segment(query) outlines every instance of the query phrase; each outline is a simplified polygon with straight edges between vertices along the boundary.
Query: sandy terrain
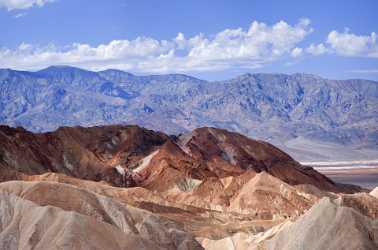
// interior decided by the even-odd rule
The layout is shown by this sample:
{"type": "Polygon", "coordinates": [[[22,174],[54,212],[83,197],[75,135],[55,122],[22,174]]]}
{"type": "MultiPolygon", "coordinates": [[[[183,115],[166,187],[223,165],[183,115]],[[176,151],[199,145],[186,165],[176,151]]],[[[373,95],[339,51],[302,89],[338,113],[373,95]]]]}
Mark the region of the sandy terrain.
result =
{"type": "Polygon", "coordinates": [[[378,186],[378,160],[370,160],[368,161],[354,161],[332,162],[305,162],[301,164],[303,164],[312,166],[318,171],[322,173],[333,180],[337,182],[352,184],[358,185],[370,189],[372,189],[378,186]]]}

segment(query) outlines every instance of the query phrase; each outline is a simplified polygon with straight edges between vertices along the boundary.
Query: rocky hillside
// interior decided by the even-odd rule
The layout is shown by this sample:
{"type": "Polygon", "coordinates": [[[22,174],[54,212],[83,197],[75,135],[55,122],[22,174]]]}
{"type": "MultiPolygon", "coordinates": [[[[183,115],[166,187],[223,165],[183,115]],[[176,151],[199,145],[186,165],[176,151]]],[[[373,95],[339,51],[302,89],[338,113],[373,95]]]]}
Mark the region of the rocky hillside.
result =
{"type": "Polygon", "coordinates": [[[309,167],[303,166],[281,150],[266,142],[252,139],[237,133],[221,129],[206,127],[197,129],[181,136],[171,136],[136,126],[118,126],[79,127],[64,127],[52,132],[33,133],[21,128],[0,126],[0,249],[220,249],[322,249],[352,246],[375,250],[377,246],[378,199],[360,187],[336,183],[309,167]],[[314,231],[319,236],[320,240],[313,240],[314,231]],[[320,237],[323,232],[327,232],[326,237],[320,237]]]}
{"type": "Polygon", "coordinates": [[[185,133],[199,127],[208,126],[227,129],[268,141],[290,153],[296,160],[323,160],[374,159],[378,151],[378,131],[376,125],[378,121],[378,82],[363,80],[345,80],[341,81],[324,79],[314,75],[298,74],[289,75],[279,74],[248,74],[226,81],[210,82],[183,75],[164,75],[136,76],[122,71],[112,70],[92,72],[70,67],[52,67],[36,72],[25,72],[6,69],[0,71],[0,123],[15,126],[22,126],[33,131],[50,131],[62,126],[112,124],[135,124],[172,134],[185,133]]]}
{"type": "Polygon", "coordinates": [[[107,126],[86,128],[80,127],[64,127],[52,132],[40,133],[35,134],[24,129],[5,126],[0,126],[0,167],[28,175],[42,174],[48,172],[60,173],[82,179],[97,181],[104,181],[116,186],[123,186],[127,187],[140,186],[167,191],[186,179],[205,183],[212,178],[223,178],[231,176],[240,176],[246,171],[257,173],[264,171],[291,185],[304,184],[311,184],[319,188],[331,191],[353,191],[355,187],[339,185],[309,167],[302,166],[288,155],[269,143],[254,140],[237,133],[219,129],[206,127],[197,129],[184,136],[176,137],[135,126],[107,126]]]}

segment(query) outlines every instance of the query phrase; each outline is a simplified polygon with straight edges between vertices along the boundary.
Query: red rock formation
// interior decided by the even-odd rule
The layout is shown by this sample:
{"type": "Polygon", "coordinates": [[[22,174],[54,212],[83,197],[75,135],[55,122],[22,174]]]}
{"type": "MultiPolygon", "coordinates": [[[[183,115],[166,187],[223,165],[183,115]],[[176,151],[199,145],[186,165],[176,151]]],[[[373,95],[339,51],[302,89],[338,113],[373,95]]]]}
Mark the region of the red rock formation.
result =
{"type": "Polygon", "coordinates": [[[353,191],[353,187],[348,187],[338,186],[332,181],[312,168],[308,167],[302,166],[288,155],[279,149],[268,143],[251,139],[240,134],[227,131],[222,129],[208,128],[195,129],[189,136],[182,137],[181,142],[182,147],[196,159],[205,159],[210,163],[215,162],[215,168],[220,165],[230,165],[239,167],[242,169],[251,169],[257,172],[265,171],[291,185],[306,184],[311,184],[321,189],[333,191],[353,191]]]}
{"type": "MultiPolygon", "coordinates": [[[[118,165],[127,167],[135,162],[168,140],[168,136],[161,133],[155,132],[135,126],[111,126],[84,128],[80,127],[63,127],[53,132],[38,134],[34,134],[21,128],[12,128],[5,126],[0,126],[0,166],[16,170],[25,174],[40,174],[48,172],[57,172],[84,179],[99,181],[101,180],[106,181],[118,186],[125,186],[124,179],[116,170],[114,167],[118,165]]],[[[127,180],[130,182],[126,186],[134,185],[133,180],[127,180]]]]}
{"type": "Polygon", "coordinates": [[[167,190],[187,178],[202,181],[211,177],[218,178],[241,175],[247,170],[258,172],[265,171],[291,185],[304,184],[310,184],[324,190],[352,192],[359,189],[351,187],[338,186],[329,179],[311,168],[302,166],[288,155],[282,151],[268,143],[251,139],[239,134],[220,129],[210,128],[202,128],[194,130],[191,134],[174,139],[162,133],[141,128],[137,126],[122,126],[106,126],[86,128],[80,127],[64,127],[49,133],[34,134],[21,128],[12,128],[5,126],[0,126],[0,166],[29,175],[50,172],[56,172],[83,179],[108,182],[116,186],[140,186],[161,191],[167,190]]]}

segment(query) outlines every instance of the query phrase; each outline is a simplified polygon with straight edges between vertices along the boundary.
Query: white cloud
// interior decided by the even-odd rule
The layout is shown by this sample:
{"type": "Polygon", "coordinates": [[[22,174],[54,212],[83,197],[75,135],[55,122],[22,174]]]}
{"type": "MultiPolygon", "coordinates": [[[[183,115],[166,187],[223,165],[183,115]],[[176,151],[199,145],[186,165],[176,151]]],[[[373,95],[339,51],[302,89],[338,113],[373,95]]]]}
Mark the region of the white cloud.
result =
{"type": "Polygon", "coordinates": [[[336,31],[333,31],[328,34],[327,43],[334,52],[339,55],[344,56],[370,57],[378,58],[378,52],[377,35],[373,32],[369,35],[365,36],[361,35],[361,36],[350,33],[346,30],[343,34],[336,31]]]}
{"type": "Polygon", "coordinates": [[[21,18],[27,15],[27,13],[25,12],[21,12],[23,13],[18,13],[13,16],[15,18],[21,18]]]}
{"type": "Polygon", "coordinates": [[[264,23],[254,21],[246,31],[241,28],[224,30],[214,35],[199,34],[187,39],[184,34],[180,33],[170,40],[158,40],[147,37],[139,37],[133,40],[116,40],[93,47],[88,44],[73,44],[62,49],[52,45],[44,47],[38,47],[27,44],[21,44],[17,49],[0,48],[0,67],[23,69],[36,69],[55,64],[66,64],[91,69],[115,68],[140,72],[165,72],[221,70],[235,67],[242,68],[256,68],[288,56],[303,52],[297,46],[311,31],[309,19],[302,19],[294,26],[282,21],[270,26],[264,23]]]}
{"type": "Polygon", "coordinates": [[[17,9],[27,9],[32,7],[35,6],[41,7],[45,5],[46,3],[56,1],[54,0],[0,0],[0,8],[3,7],[7,9],[9,11],[17,9]]]}
{"type": "Polygon", "coordinates": [[[294,58],[296,58],[302,55],[303,51],[303,49],[301,48],[295,47],[297,48],[294,48],[291,52],[291,56],[294,58]]]}
{"type": "Polygon", "coordinates": [[[345,32],[341,33],[335,30],[330,32],[327,37],[325,43],[316,44],[312,44],[305,49],[305,53],[316,56],[326,54],[332,54],[340,56],[349,57],[361,57],[378,58],[378,49],[377,36],[375,32],[373,32],[369,35],[357,35],[349,32],[348,28],[345,32]]]}
{"type": "Polygon", "coordinates": [[[329,52],[328,47],[327,49],[323,43],[321,43],[317,45],[313,44],[310,45],[310,46],[306,48],[306,52],[312,55],[316,55],[315,56],[324,54],[328,52],[329,52]]]}

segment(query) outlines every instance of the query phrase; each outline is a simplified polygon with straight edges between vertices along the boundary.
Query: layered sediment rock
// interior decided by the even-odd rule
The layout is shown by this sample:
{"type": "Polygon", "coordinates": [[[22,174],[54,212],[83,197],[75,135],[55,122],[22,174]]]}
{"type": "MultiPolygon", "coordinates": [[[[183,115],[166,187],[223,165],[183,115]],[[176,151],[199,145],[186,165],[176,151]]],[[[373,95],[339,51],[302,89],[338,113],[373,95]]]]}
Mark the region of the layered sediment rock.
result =
{"type": "MultiPolygon", "coordinates": [[[[352,237],[355,241],[352,246],[370,248],[376,245],[378,201],[373,190],[369,196],[363,188],[335,183],[313,169],[301,165],[285,153],[268,143],[251,139],[236,133],[214,128],[201,128],[185,135],[171,136],[134,126],[113,126],[86,128],[79,127],[63,128],[51,133],[34,134],[23,129],[0,126],[0,230],[1,247],[5,249],[91,249],[95,247],[102,249],[220,249],[293,249],[304,246],[324,249],[327,243],[334,248],[341,237],[323,238],[316,242],[310,239],[312,229],[328,232],[330,236],[341,230],[343,237],[352,237]],[[346,227],[349,231],[339,229],[347,218],[346,227]],[[335,226],[329,224],[333,219],[335,226]],[[320,218],[323,212],[326,218],[320,218]]],[[[340,243],[343,248],[347,243],[340,243]]]]}

